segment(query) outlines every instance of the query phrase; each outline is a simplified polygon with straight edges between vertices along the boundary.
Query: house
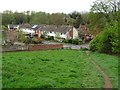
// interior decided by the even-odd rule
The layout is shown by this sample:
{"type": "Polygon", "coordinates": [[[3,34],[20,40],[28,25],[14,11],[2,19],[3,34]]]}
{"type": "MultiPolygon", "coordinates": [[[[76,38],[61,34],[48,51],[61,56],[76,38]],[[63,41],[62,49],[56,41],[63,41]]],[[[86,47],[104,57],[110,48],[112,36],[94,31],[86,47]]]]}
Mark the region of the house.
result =
{"type": "Polygon", "coordinates": [[[8,25],[8,30],[12,31],[15,30],[19,30],[19,25],[8,25]]]}
{"type": "Polygon", "coordinates": [[[44,35],[45,38],[52,37],[53,37],[54,40],[63,41],[61,40],[70,39],[74,39],[78,38],[78,33],[77,29],[72,26],[68,25],[62,25],[58,26],[54,25],[46,25],[42,24],[38,25],[31,25],[27,24],[25,25],[21,25],[21,30],[26,34],[32,33],[34,36],[41,37],[41,35],[44,35]]]}
{"type": "Polygon", "coordinates": [[[76,30],[73,26],[63,25],[58,26],[54,25],[38,25],[39,28],[38,29],[34,29],[36,33],[37,34],[41,34],[38,36],[45,35],[46,38],[50,36],[51,38],[52,36],[55,40],[62,39],[73,39],[78,38],[78,33],[77,28],[76,30]]]}
{"type": "Polygon", "coordinates": [[[89,29],[87,28],[85,24],[81,24],[79,27],[78,31],[79,35],[79,37],[85,40],[86,41],[88,41],[92,39],[93,37],[90,33],[89,29]]]}
{"type": "Polygon", "coordinates": [[[21,23],[20,28],[25,29],[30,29],[32,26],[29,24],[22,24],[21,23]]]}
{"type": "Polygon", "coordinates": [[[33,34],[34,36],[35,32],[34,30],[33,30],[31,25],[29,24],[24,24],[20,25],[20,32],[21,30],[24,34],[28,35],[29,34],[33,34]]]}
{"type": "Polygon", "coordinates": [[[43,33],[45,27],[46,26],[42,24],[40,25],[34,25],[33,24],[32,29],[35,33],[35,36],[41,37],[41,36],[43,33]]]}

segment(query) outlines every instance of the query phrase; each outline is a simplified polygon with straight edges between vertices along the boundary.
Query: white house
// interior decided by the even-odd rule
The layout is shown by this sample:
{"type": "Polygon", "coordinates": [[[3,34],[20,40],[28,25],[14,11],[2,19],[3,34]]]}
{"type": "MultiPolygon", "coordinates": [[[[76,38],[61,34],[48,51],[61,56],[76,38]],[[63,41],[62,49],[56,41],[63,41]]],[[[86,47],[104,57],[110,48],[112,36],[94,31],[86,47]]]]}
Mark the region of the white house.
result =
{"type": "Polygon", "coordinates": [[[22,31],[28,34],[29,33],[31,33],[37,35],[39,38],[41,35],[45,35],[45,37],[52,36],[55,38],[53,39],[61,39],[59,40],[68,39],[74,39],[78,38],[78,33],[77,29],[72,26],[68,25],[58,25],[60,26],[52,25],[45,25],[41,24],[43,25],[34,25],[30,27],[27,25],[27,28],[23,27],[25,28],[22,28],[22,31]]]}
{"type": "Polygon", "coordinates": [[[8,30],[19,30],[19,25],[8,25],[8,30]]]}
{"type": "Polygon", "coordinates": [[[35,34],[35,31],[30,29],[21,29],[21,31],[25,34],[31,34],[29,33],[34,34],[35,34]]]}

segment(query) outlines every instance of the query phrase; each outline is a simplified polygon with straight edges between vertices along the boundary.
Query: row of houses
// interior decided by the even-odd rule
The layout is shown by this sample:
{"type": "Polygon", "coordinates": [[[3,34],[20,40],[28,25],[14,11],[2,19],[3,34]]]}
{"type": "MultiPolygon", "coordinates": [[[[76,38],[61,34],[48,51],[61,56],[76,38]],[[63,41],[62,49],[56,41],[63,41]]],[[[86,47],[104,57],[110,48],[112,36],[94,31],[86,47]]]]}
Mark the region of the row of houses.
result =
{"type": "Polygon", "coordinates": [[[63,41],[61,40],[68,39],[66,40],[71,39],[78,39],[80,38],[79,33],[80,32],[84,35],[82,36],[86,36],[90,35],[89,32],[85,26],[86,25],[80,25],[80,27],[81,28],[77,29],[75,27],[68,25],[62,25],[58,26],[54,25],[43,25],[45,24],[37,25],[24,24],[20,25],[8,25],[8,30],[17,30],[21,31],[25,34],[28,35],[26,34],[31,34],[33,36],[41,37],[41,35],[44,35],[46,38],[50,36],[57,40],[63,41]]]}

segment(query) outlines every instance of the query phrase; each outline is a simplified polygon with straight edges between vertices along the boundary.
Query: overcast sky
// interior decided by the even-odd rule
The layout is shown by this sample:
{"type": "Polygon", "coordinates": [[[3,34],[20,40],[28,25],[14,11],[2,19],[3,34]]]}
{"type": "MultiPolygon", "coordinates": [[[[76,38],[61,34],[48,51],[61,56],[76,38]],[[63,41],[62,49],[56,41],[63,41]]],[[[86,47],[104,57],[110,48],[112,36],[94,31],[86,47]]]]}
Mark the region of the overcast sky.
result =
{"type": "Polygon", "coordinates": [[[49,13],[56,13],[58,12],[69,13],[73,11],[78,11],[80,12],[85,11],[89,11],[91,7],[90,5],[92,5],[95,0],[1,0],[0,3],[0,12],[2,12],[6,10],[12,10],[13,12],[17,10],[17,11],[21,12],[22,11],[28,11],[26,10],[33,11],[43,11],[49,13]]]}

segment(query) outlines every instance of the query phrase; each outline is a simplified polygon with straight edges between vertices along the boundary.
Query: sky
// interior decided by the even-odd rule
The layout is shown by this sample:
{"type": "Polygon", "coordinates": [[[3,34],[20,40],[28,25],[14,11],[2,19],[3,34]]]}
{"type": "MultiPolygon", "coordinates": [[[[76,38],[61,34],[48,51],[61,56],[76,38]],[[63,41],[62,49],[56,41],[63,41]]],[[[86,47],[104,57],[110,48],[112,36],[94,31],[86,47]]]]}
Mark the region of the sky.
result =
{"type": "Polygon", "coordinates": [[[86,11],[89,12],[91,7],[92,4],[93,6],[93,2],[97,0],[1,0],[0,3],[0,12],[2,12],[6,10],[10,10],[14,12],[16,11],[20,12],[29,10],[30,11],[43,11],[47,13],[55,13],[60,12],[67,13],[67,14],[74,11],[82,12],[86,11]]]}

